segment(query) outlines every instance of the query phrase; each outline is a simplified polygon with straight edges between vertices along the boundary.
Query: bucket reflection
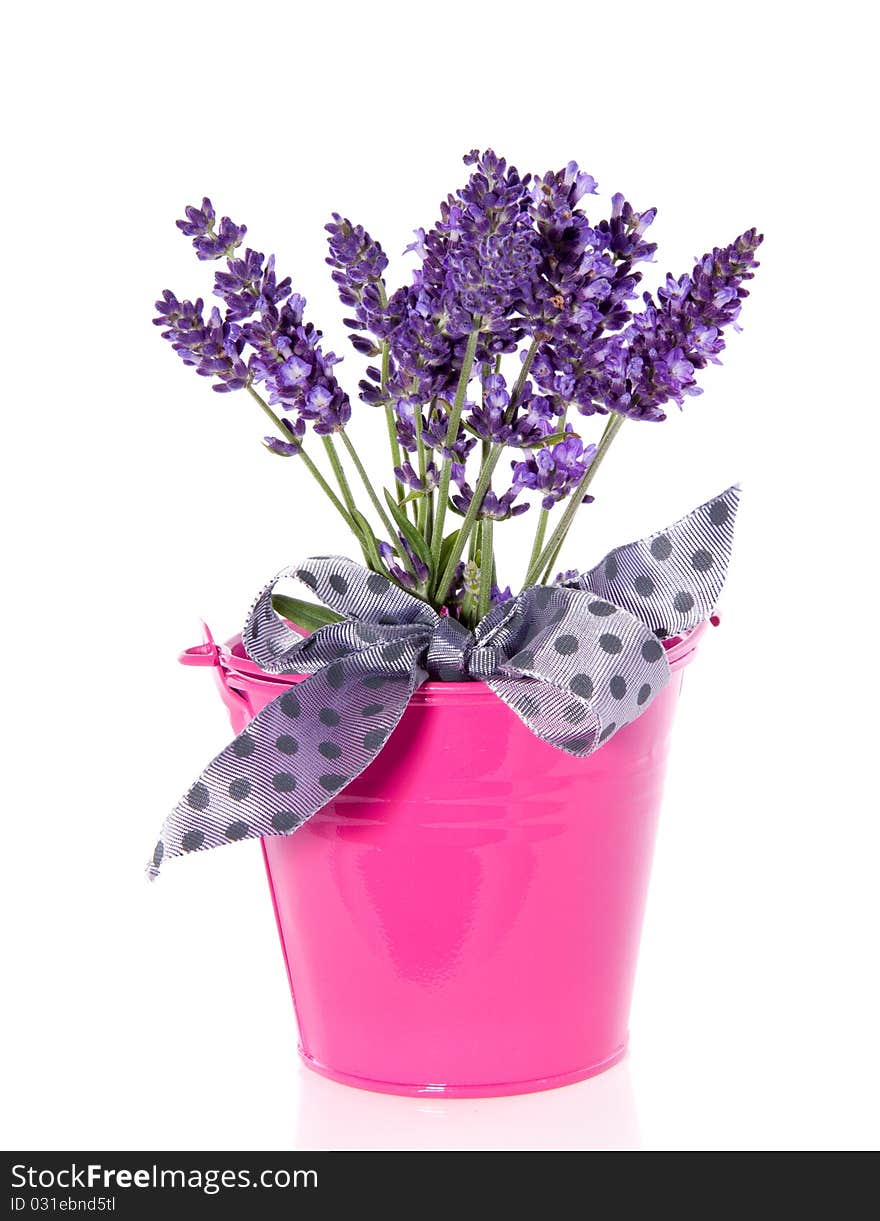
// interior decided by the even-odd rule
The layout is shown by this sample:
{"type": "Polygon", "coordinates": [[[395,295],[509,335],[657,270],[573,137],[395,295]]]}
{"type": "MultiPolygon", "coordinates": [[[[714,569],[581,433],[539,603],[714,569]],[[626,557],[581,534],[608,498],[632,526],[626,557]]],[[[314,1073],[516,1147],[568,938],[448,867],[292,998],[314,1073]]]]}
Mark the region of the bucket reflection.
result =
{"type": "Polygon", "coordinates": [[[627,1057],[622,1062],[598,1076],[577,1084],[532,1094],[501,1098],[475,1099],[411,1098],[374,1093],[338,1084],[300,1066],[295,1148],[307,1150],[555,1150],[636,1149],[640,1147],[638,1117],[627,1057]]]}

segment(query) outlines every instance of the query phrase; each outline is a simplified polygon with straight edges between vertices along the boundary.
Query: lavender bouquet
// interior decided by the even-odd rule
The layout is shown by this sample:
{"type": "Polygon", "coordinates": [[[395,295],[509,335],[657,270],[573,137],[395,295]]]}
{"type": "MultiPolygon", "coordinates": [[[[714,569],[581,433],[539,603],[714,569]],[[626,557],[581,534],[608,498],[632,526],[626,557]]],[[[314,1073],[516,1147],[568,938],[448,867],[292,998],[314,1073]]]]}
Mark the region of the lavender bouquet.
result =
{"type": "MultiPolygon", "coordinates": [[[[212,380],[216,392],[245,391],[275,428],[264,444],[272,455],[298,459],[352,532],[368,568],[469,629],[512,593],[495,571],[494,525],[530,512],[536,521],[523,587],[552,583],[562,547],[597,471],[624,421],[664,421],[666,405],[700,393],[696,375],[725,348],[725,327],[735,326],[762,236],[752,229],[702,257],[690,271],[637,300],[641,263],[652,260],[656,246],[645,238],[656,210],[637,211],[617,193],[608,218],[592,222],[580,204],[597,189],[595,180],[571,161],[563,170],[524,176],[492,151],[468,153],[469,181],[440,205],[440,219],[406,248],[418,261],[410,284],[393,290],[386,283],[387,256],[364,228],[335,213],[327,227],[330,263],[354,349],[370,361],[356,398],[385,417],[391,463],[386,480],[370,475],[348,433],[353,401],[336,376],[340,358],[322,347],[322,333],[305,316],[306,300],[275,272],[275,260],[243,245],[247,228],[217,214],[207,197],[177,223],[203,261],[224,261],[213,282],[222,309],[163,292],[154,321],[185,364],[212,380]],[[602,416],[605,426],[593,442],[581,435],[582,420],[602,416]]],[[[332,610],[274,594],[274,609],[309,630],[340,619],[332,610]]]]}

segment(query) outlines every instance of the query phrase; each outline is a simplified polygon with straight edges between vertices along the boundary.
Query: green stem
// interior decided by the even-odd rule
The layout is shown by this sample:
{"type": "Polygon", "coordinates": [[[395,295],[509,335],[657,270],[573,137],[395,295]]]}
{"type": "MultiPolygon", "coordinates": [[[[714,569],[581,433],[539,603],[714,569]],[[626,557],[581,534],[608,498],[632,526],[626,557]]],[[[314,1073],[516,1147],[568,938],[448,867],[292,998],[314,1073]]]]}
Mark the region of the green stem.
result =
{"type": "Polygon", "coordinates": [[[246,388],[249,393],[276,427],[283,438],[290,440],[296,441],[297,439],[291,436],[290,432],[279,417],[257,391],[250,384],[246,384],[246,388]]]}
{"type": "Polygon", "coordinates": [[[555,555],[551,557],[540,579],[540,583],[545,585],[550,583],[550,575],[555,564],[558,554],[558,550],[555,555]]]}
{"type": "Polygon", "coordinates": [[[335,475],[336,479],[351,514],[357,509],[350,486],[333,442],[332,435],[323,435],[322,441],[335,475]]]}
{"type": "MultiPolygon", "coordinates": [[[[460,527],[457,543],[449,557],[446,567],[435,588],[435,604],[442,605],[453,579],[455,571],[473,530],[484,496],[490,485],[492,476],[504,450],[504,445],[494,445],[485,456],[472,500],[460,527]]],[[[519,374],[512,391],[506,417],[508,424],[514,419],[527,378],[539,346],[539,340],[534,339],[528,349],[519,374]]]]}
{"type": "Polygon", "coordinates": [[[538,522],[531,552],[528,564],[528,570],[536,562],[542,551],[549,517],[549,511],[542,507],[540,510],[538,522]]]}
{"type": "Polygon", "coordinates": [[[534,338],[528,349],[512,391],[507,416],[507,423],[512,422],[514,414],[533,363],[541,340],[534,338]]]}
{"type": "MultiPolygon", "coordinates": [[[[393,468],[399,467],[401,463],[401,452],[397,434],[396,422],[394,412],[390,403],[386,402],[384,408],[393,468]]],[[[383,397],[386,396],[389,371],[390,354],[389,343],[386,339],[381,346],[381,364],[380,387],[383,397]]],[[[405,490],[402,483],[395,478],[396,499],[398,503],[404,498],[405,490]]]]}
{"type": "Polygon", "coordinates": [[[314,462],[300,444],[299,456],[317,483],[325,493],[355,533],[356,531],[354,520],[334,492],[314,462]]]}
{"type": "Polygon", "coordinates": [[[414,411],[414,427],[417,449],[418,471],[424,493],[417,503],[416,525],[423,537],[428,538],[427,530],[429,502],[433,494],[428,492],[426,487],[427,477],[427,462],[425,448],[422,436],[422,422],[421,406],[417,404],[414,411]]]}
{"type": "Polygon", "coordinates": [[[283,439],[294,442],[298,447],[298,456],[312,476],[353,532],[357,533],[354,522],[350,514],[334,492],[312,459],[306,452],[302,442],[292,435],[283,422],[260,395],[251,385],[247,385],[246,389],[273,423],[283,439]]]}
{"type": "Polygon", "coordinates": [[[388,533],[389,542],[395,543],[397,536],[397,532],[378,496],[360,459],[354,446],[345,430],[341,429],[339,434],[358,473],[371,501],[388,533]]]}
{"type": "Polygon", "coordinates": [[[483,498],[490,484],[492,475],[504,449],[501,444],[493,447],[481,470],[470,504],[459,529],[458,538],[435,590],[435,601],[438,606],[442,605],[453,579],[455,571],[478,517],[483,498]]]}
{"type": "MultiPolygon", "coordinates": [[[[550,511],[542,507],[541,509],[533,545],[528,564],[529,568],[536,562],[543,549],[550,511]]],[[[560,416],[558,423],[558,431],[564,432],[568,410],[567,405],[560,416]]]]}
{"type": "MultiPolygon", "coordinates": [[[[485,411],[486,405],[486,399],[485,382],[490,374],[490,369],[494,369],[496,375],[499,369],[500,355],[496,360],[493,367],[486,363],[482,364],[482,379],[483,383],[482,398],[482,405],[485,411]]],[[[486,460],[492,443],[484,437],[480,442],[481,459],[481,466],[486,460]]]]}
{"type": "Polygon", "coordinates": [[[451,451],[457,439],[461,416],[480,332],[478,323],[469,336],[458,381],[456,392],[449,417],[445,440],[445,447],[450,456],[444,459],[439,484],[438,502],[434,522],[431,542],[432,564],[434,572],[438,569],[443,537],[443,529],[446,513],[452,464],[451,451]]]}
{"type": "Polygon", "coordinates": [[[478,549],[479,537],[479,528],[472,530],[468,544],[468,561],[472,562],[476,561],[478,549]]]}
{"type": "Polygon", "coordinates": [[[478,612],[478,621],[488,613],[490,605],[493,563],[493,519],[486,517],[481,520],[480,530],[481,534],[480,555],[480,590],[478,612]]]}
{"type": "MultiPolygon", "coordinates": [[[[393,467],[395,468],[401,465],[401,453],[397,435],[393,409],[390,405],[385,405],[386,420],[393,467]]],[[[398,502],[402,500],[405,493],[403,484],[395,477],[395,485],[398,502]]]]}
{"type": "Polygon", "coordinates": [[[559,522],[543,550],[530,564],[526,577],[524,589],[535,584],[542,573],[549,571],[559,553],[578,510],[583,502],[583,497],[599,468],[613,440],[626,418],[618,413],[612,413],[601,437],[595,457],[575,490],[572,494],[559,522]]]}

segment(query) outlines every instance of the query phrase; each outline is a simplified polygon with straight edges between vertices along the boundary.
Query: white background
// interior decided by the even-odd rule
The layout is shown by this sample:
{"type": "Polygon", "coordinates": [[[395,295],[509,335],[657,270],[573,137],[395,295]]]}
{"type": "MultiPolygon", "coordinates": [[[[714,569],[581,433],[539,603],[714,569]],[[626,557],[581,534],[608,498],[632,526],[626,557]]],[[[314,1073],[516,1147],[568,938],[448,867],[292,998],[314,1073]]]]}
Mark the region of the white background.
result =
{"type": "MultiPolygon", "coordinates": [[[[434,1148],[863,1148],[878,1144],[877,822],[875,724],[880,629],[876,621],[876,186],[869,116],[875,72],[860,4],[399,5],[153,4],[26,4],[5,17],[4,514],[2,855],[4,1118],[6,1147],[135,1149],[434,1148]],[[198,641],[200,615],[223,637],[237,630],[254,591],[283,563],[349,545],[298,469],[261,451],[262,419],[245,395],[220,397],[176,360],[149,321],[159,289],[208,296],[211,276],[173,226],[184,205],[207,193],[292,275],[355,385],[361,362],[348,346],[325,260],[322,226],[334,208],[365,224],[392,255],[392,278],[409,275],[401,250],[463,176],[461,153],[486,144],[539,172],[575,158],[600,181],[599,210],[615,190],[659,211],[653,233],[661,248],[646,285],[754,224],[766,233],[759,273],[722,367],[704,376],[705,394],[661,426],[628,424],[613,448],[568,550],[569,563],[586,568],[614,544],[659,527],[739,478],[745,493],[723,621],[688,674],[664,807],[626,1062],[598,1080],[533,1098],[447,1103],[383,1098],[332,1085],[299,1069],[289,999],[255,842],[172,865],[151,888],[140,871],[166,811],[230,731],[208,675],[176,666],[176,652],[198,641]]],[[[381,421],[361,407],[351,430],[365,453],[384,462],[381,421]]],[[[498,531],[512,571],[526,525],[498,531]]]]}

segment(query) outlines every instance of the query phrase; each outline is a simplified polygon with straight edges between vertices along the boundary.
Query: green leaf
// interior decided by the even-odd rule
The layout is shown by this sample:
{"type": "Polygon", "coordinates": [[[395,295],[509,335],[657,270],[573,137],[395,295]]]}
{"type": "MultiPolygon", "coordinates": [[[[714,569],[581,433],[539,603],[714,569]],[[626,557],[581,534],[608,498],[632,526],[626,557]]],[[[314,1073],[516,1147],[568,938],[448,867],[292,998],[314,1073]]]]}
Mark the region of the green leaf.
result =
{"type": "Polygon", "coordinates": [[[307,631],[314,631],[331,623],[342,621],[342,616],[325,607],[285,595],[273,594],[271,598],[273,609],[281,616],[297,626],[307,631]]]}
{"type": "Polygon", "coordinates": [[[567,437],[580,435],[573,432],[559,431],[542,438],[530,446],[522,446],[523,449],[541,449],[565,440],[567,437]]]}
{"type": "Polygon", "coordinates": [[[457,543],[460,531],[455,529],[442,540],[439,563],[439,568],[440,574],[444,572],[449,559],[457,543]]]}
{"type": "Polygon", "coordinates": [[[352,519],[351,530],[357,540],[361,550],[365,564],[369,567],[373,567],[373,555],[376,550],[375,541],[371,529],[365,519],[355,509],[348,514],[352,519]]]}
{"type": "Polygon", "coordinates": [[[429,571],[429,580],[433,575],[433,567],[430,549],[427,542],[398,505],[387,489],[383,489],[385,499],[391,513],[401,533],[420,560],[425,564],[429,571]]]}

